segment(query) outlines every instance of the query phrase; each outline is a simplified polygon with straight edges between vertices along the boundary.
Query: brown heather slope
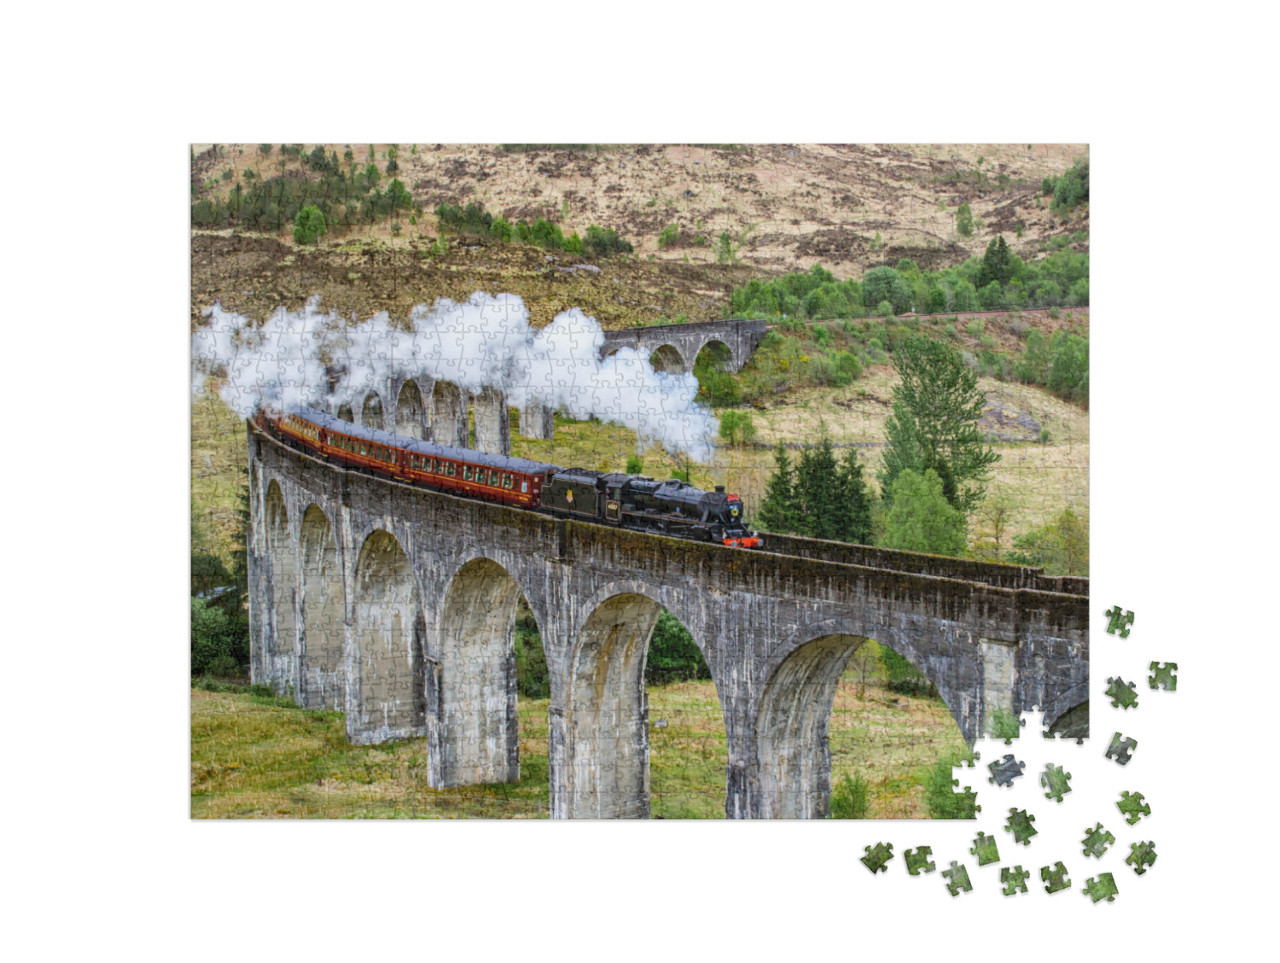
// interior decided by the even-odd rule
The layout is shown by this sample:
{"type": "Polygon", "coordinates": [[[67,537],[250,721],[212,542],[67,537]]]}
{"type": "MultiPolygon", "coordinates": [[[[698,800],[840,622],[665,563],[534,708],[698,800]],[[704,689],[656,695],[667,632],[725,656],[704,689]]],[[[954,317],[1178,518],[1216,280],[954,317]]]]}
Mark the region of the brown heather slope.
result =
{"type": "MultiPolygon", "coordinates": [[[[228,306],[260,318],[280,304],[295,307],[310,294],[321,293],[327,306],[362,317],[382,309],[401,317],[412,304],[444,296],[463,298],[477,290],[508,291],[524,296],[539,325],[570,306],[580,306],[610,328],[684,314],[692,320],[723,316],[733,284],[823,264],[840,278],[860,278],[867,268],[909,257],[931,270],[980,254],[998,232],[1025,259],[1037,257],[1040,240],[1089,229],[1087,208],[1065,225],[1036,203],[1041,180],[1061,173],[1089,152],[1086,145],[768,145],[737,147],[621,145],[575,150],[552,148],[510,151],[490,145],[401,145],[398,176],[428,213],[394,237],[389,220],[343,234],[337,227],[313,249],[297,250],[288,231],[273,236],[198,231],[192,240],[193,320],[216,295],[228,306]],[[439,231],[432,210],[440,203],[477,203],[509,219],[557,221],[566,235],[595,224],[616,229],[637,248],[633,257],[594,259],[456,238],[448,257],[435,260],[421,256],[439,231]],[[725,231],[735,240],[739,265],[716,265],[715,239],[725,231]],[[954,230],[955,210],[969,202],[981,228],[964,239],[954,230]],[[671,223],[680,231],[677,244],[659,252],[656,235],[671,223]],[[598,274],[574,266],[584,263],[602,268],[598,274]]],[[[304,175],[299,160],[282,157],[277,146],[264,158],[255,145],[195,145],[192,179],[223,199],[247,168],[266,178],[283,172],[304,175]]],[[[387,145],[373,144],[379,168],[385,170],[387,145]]],[[[365,163],[369,145],[352,145],[357,164],[365,163]]],[[[325,145],[341,158],[347,146],[325,145]]]]}

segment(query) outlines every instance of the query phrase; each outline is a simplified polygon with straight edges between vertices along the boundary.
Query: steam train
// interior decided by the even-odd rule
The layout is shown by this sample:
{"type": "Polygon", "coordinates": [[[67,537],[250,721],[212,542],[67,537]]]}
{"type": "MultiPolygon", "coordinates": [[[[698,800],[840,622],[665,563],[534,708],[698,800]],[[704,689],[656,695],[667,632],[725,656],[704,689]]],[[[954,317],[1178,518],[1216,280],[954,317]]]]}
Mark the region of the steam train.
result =
{"type": "Polygon", "coordinates": [[[347,422],[316,409],[295,405],[281,414],[259,411],[253,421],[262,430],[290,446],[344,466],[452,494],[613,526],[736,547],[758,547],[763,543],[757,532],[746,529],[741,499],[718,485],[713,492],[703,491],[677,479],[659,482],[652,477],[575,469],[525,459],[449,447],[347,422]]]}

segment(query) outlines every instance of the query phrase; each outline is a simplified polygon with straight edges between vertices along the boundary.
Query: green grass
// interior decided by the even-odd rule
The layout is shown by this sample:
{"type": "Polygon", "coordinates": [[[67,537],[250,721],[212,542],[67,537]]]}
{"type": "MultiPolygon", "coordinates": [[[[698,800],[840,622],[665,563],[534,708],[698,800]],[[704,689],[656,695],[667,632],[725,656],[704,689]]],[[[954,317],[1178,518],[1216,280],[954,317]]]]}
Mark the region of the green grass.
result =
{"type": "MultiPolygon", "coordinates": [[[[541,818],[549,816],[548,755],[548,700],[519,698],[520,782],[433,790],[426,785],[426,742],[422,739],[372,746],[347,744],[342,713],[307,711],[250,687],[214,686],[234,691],[191,690],[191,814],[193,818],[541,818]]],[[[869,817],[903,818],[924,817],[923,784],[936,759],[965,749],[962,737],[940,700],[894,695],[873,680],[861,690],[853,668],[839,685],[831,720],[832,782],[856,772],[868,782],[869,817]]],[[[651,815],[655,818],[723,818],[727,747],[720,705],[712,681],[696,681],[649,687],[651,815]]]]}

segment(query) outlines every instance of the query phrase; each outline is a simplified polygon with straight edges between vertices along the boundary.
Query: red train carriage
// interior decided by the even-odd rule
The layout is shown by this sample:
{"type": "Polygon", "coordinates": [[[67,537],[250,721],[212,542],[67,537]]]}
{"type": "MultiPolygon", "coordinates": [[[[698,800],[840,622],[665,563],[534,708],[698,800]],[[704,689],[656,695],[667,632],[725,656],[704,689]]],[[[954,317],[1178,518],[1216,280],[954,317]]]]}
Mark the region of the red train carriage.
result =
{"type": "Polygon", "coordinates": [[[290,444],[345,465],[451,493],[528,508],[538,507],[542,487],[558,466],[524,459],[444,446],[346,422],[318,410],[299,406],[291,408],[283,415],[261,414],[262,426],[290,444]]]}
{"type": "Polygon", "coordinates": [[[563,468],[551,464],[434,444],[347,422],[316,409],[299,406],[280,414],[261,412],[254,418],[259,427],[295,448],[354,469],[458,495],[631,529],[742,548],[758,548],[763,544],[759,533],[746,529],[741,499],[718,486],[714,492],[703,491],[676,479],[660,482],[648,477],[563,468]]]}

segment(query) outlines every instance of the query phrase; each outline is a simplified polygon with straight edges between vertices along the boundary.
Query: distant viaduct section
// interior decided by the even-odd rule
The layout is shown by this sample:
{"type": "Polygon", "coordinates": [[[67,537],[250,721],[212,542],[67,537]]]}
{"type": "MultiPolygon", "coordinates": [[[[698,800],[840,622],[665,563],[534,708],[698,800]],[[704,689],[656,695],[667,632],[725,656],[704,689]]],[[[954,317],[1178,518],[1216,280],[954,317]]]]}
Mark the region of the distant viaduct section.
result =
{"type": "Polygon", "coordinates": [[[905,656],[936,686],[965,738],[973,741],[998,709],[1013,713],[1039,705],[1050,723],[1078,725],[1088,717],[1088,580],[1047,578],[1037,570],[770,535],[767,551],[749,551],[597,526],[455,497],[353,472],[287,447],[249,428],[250,526],[248,545],[253,680],[292,691],[302,706],[344,710],[348,739],[358,745],[418,737],[425,742],[428,785],[438,788],[519,779],[514,622],[523,593],[540,629],[550,680],[549,737],[550,814],[554,817],[643,817],[649,813],[649,719],[643,676],[650,636],[664,606],[687,628],[711,669],[726,732],[725,813],[734,818],[827,816],[830,785],[828,725],[838,680],[857,647],[872,638],[905,656]]]}
{"type": "MultiPolygon", "coordinates": [[[[380,428],[413,438],[428,439],[447,445],[504,454],[510,454],[510,418],[505,394],[491,388],[474,395],[451,383],[425,376],[393,377],[370,389],[356,404],[336,406],[332,413],[359,424],[380,428]]],[[[624,347],[634,348],[654,358],[664,371],[690,372],[699,352],[709,344],[719,343],[727,350],[726,370],[739,371],[758,345],[767,327],[763,321],[730,320],[607,331],[601,355],[604,359],[624,347]]],[[[536,403],[520,413],[518,431],[527,438],[550,440],[554,432],[554,411],[536,403]]]]}
{"type": "Polygon", "coordinates": [[[690,372],[698,355],[707,344],[718,343],[728,349],[727,370],[736,372],[742,368],[755,350],[766,331],[766,322],[754,320],[723,320],[606,331],[602,357],[607,357],[623,347],[632,347],[647,355],[657,354],[659,362],[666,371],[690,372]]]}

